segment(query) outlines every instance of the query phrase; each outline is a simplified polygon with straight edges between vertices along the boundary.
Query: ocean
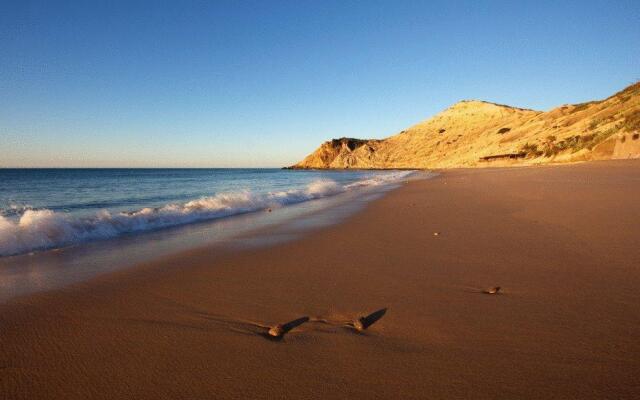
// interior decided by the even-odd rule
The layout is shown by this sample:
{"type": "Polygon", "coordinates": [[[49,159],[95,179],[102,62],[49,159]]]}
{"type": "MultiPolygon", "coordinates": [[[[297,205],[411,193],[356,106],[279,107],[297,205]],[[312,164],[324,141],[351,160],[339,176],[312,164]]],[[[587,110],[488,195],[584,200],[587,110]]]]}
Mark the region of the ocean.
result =
{"type": "Polygon", "coordinates": [[[392,184],[408,176],[411,171],[305,171],[274,169],[0,169],[0,258],[117,237],[142,233],[199,222],[233,217],[237,215],[280,208],[376,186],[392,184]]]}

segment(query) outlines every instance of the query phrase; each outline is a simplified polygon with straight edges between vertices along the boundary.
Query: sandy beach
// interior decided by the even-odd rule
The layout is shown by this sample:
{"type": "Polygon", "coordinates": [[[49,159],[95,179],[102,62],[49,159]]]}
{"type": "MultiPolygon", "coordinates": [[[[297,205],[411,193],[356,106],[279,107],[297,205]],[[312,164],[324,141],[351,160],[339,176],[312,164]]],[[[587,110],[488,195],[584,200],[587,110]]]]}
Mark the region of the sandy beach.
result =
{"type": "Polygon", "coordinates": [[[0,399],[279,399],[410,398],[539,399],[631,399],[640,397],[640,208],[640,161],[609,161],[560,166],[442,171],[437,178],[409,182],[342,222],[276,246],[239,251],[211,247],[179,254],[58,290],[17,298],[0,305],[0,399]],[[264,337],[266,327],[304,316],[312,318],[277,342],[264,337]],[[388,313],[362,334],[345,327],[345,323],[386,306],[388,313]],[[485,295],[482,290],[495,286],[503,288],[498,295],[485,295]]]}

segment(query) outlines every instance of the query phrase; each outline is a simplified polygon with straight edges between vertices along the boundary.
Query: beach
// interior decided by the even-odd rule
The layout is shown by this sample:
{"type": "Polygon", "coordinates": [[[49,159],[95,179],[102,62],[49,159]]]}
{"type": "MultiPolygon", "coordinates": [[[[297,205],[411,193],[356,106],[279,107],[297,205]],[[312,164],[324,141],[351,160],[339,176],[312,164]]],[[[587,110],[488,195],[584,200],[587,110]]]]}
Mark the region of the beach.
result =
{"type": "Polygon", "coordinates": [[[444,170],[432,179],[410,181],[339,223],[313,231],[295,240],[269,246],[240,249],[216,245],[171,255],[60,289],[14,298],[0,305],[0,397],[8,399],[217,399],[470,398],[478,399],[637,398],[640,394],[640,246],[640,161],[605,161],[557,166],[444,170]],[[264,328],[308,315],[312,320],[289,332],[282,340],[268,340],[264,328]],[[362,333],[344,324],[383,307],[388,309],[385,316],[362,333]],[[500,293],[490,296],[482,291],[500,285],[500,293]]]}

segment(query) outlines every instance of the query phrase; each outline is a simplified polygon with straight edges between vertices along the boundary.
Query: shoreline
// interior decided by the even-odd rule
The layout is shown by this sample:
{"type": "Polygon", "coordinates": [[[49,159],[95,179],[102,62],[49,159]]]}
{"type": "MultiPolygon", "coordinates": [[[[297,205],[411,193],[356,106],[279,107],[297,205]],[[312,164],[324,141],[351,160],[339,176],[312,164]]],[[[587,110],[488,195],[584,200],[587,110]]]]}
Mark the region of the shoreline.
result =
{"type": "MultiPolygon", "coordinates": [[[[34,253],[165,230],[192,225],[201,222],[209,222],[274,209],[281,209],[315,200],[330,198],[344,193],[369,189],[395,183],[414,172],[398,171],[383,173],[344,173],[337,172],[297,174],[270,169],[266,170],[244,169],[230,175],[210,168],[198,177],[203,181],[196,185],[190,174],[164,172],[151,179],[146,188],[147,196],[135,197],[129,191],[138,185],[136,178],[150,180],[149,174],[138,176],[128,171],[113,175],[113,170],[103,170],[89,175],[65,169],[56,179],[62,179],[71,187],[79,183],[78,191],[90,180],[97,194],[106,198],[97,202],[87,194],[81,201],[63,195],[49,203],[43,197],[56,197],[55,191],[42,185],[43,175],[33,174],[26,178],[36,186],[30,200],[7,200],[4,208],[0,208],[0,258],[34,253]],[[170,175],[167,179],[178,181],[187,179],[185,186],[191,194],[186,194],[177,189],[178,195],[169,193],[167,187],[159,184],[165,175],[170,175]],[[116,180],[118,188],[112,189],[118,194],[114,196],[102,191],[116,180]],[[283,176],[288,177],[286,186],[281,184],[283,176]],[[35,205],[30,205],[32,199],[35,205]]],[[[25,171],[15,171],[1,178],[18,185],[25,171]]]]}
{"type": "MultiPolygon", "coordinates": [[[[366,186],[337,194],[301,202],[265,210],[252,211],[150,231],[130,234],[107,239],[95,240],[63,247],[10,256],[0,257],[0,303],[14,297],[50,290],[56,290],[75,283],[80,283],[114,271],[134,268],[139,264],[150,263],[162,258],[178,256],[182,253],[205,248],[215,248],[220,252],[239,251],[243,247],[247,248],[294,240],[324,226],[338,223],[364,207],[370,202],[397,188],[403,181],[399,180],[376,186],[366,186]],[[280,240],[273,240],[276,235],[280,240]]],[[[404,179],[429,179],[433,174],[417,171],[414,175],[404,179]]]]}
{"type": "Polygon", "coordinates": [[[640,254],[637,245],[640,229],[636,204],[640,194],[640,161],[618,161],[529,168],[446,170],[433,179],[413,181],[370,203],[345,221],[313,231],[297,240],[225,253],[209,247],[177,254],[61,289],[18,298],[0,305],[0,394],[8,398],[298,398],[631,398],[640,393],[640,353],[639,272],[640,254]],[[283,322],[305,315],[329,321],[349,320],[386,306],[388,314],[363,334],[355,334],[337,324],[313,322],[302,325],[280,342],[267,341],[250,326],[283,322]],[[482,289],[502,285],[504,293],[496,296],[482,295],[482,289]]]}

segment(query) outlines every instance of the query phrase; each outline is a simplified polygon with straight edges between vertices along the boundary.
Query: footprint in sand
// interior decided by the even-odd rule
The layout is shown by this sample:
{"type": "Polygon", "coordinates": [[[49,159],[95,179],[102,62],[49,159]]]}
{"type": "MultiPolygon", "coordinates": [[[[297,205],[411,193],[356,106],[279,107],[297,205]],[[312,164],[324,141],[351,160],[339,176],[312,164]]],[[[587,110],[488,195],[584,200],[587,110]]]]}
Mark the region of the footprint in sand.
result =
{"type": "Polygon", "coordinates": [[[247,335],[257,335],[272,340],[281,340],[289,332],[295,328],[309,321],[309,317],[305,316],[282,324],[272,325],[268,325],[258,322],[211,313],[203,309],[196,306],[183,304],[169,299],[162,300],[175,307],[178,307],[211,323],[222,326],[230,330],[247,335]]]}
{"type": "Polygon", "coordinates": [[[280,325],[276,325],[270,328],[267,333],[271,338],[278,339],[282,339],[286,333],[299,326],[309,321],[309,317],[305,316],[286,323],[280,325]]]}
{"type": "Polygon", "coordinates": [[[353,322],[353,326],[357,331],[361,332],[367,329],[372,325],[379,320],[386,314],[387,308],[383,308],[372,313],[366,316],[361,317],[354,321],[353,322]]]}
{"type": "Polygon", "coordinates": [[[387,308],[383,308],[365,316],[358,317],[354,320],[341,321],[325,318],[316,318],[311,321],[313,322],[317,322],[349,329],[354,330],[359,333],[364,331],[379,320],[386,314],[387,308]]]}
{"type": "Polygon", "coordinates": [[[459,286],[457,287],[461,287],[467,292],[478,293],[491,295],[504,294],[501,287],[499,286],[490,287],[485,289],[469,286],[459,286]]]}
{"type": "Polygon", "coordinates": [[[241,333],[253,335],[258,335],[271,340],[282,340],[286,334],[295,328],[309,321],[311,319],[306,316],[281,324],[273,325],[268,325],[257,322],[247,320],[231,318],[209,314],[201,313],[199,314],[208,320],[220,325],[224,325],[231,330],[241,333]]]}
{"type": "Polygon", "coordinates": [[[482,293],[487,294],[493,294],[491,295],[499,294],[501,287],[499,286],[495,286],[497,287],[492,287],[482,291],[482,293]]]}
{"type": "Polygon", "coordinates": [[[308,322],[322,323],[328,325],[342,327],[362,333],[379,320],[386,314],[387,308],[380,309],[364,316],[361,316],[353,320],[342,320],[323,318],[316,318],[310,319],[307,315],[282,324],[272,325],[268,325],[258,322],[236,318],[210,313],[196,307],[185,305],[170,301],[175,306],[186,309],[190,312],[214,324],[219,325],[236,332],[248,335],[257,335],[272,340],[279,340],[283,339],[285,335],[294,329],[308,322]]]}

